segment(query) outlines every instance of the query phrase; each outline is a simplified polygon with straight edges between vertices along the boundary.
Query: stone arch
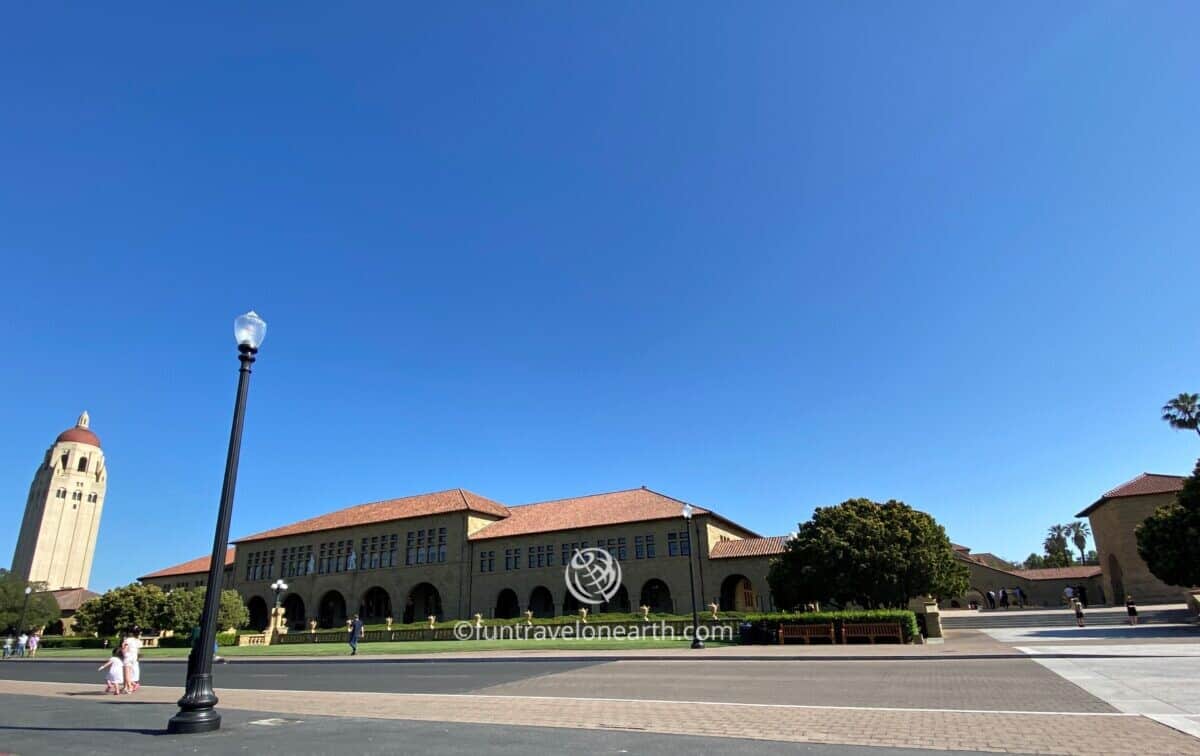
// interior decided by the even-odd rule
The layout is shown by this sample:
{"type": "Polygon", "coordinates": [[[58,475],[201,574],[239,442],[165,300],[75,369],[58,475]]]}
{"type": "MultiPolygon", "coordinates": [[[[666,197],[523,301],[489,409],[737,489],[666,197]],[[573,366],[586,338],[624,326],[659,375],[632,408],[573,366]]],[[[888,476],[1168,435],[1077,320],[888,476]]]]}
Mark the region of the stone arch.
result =
{"type": "Polygon", "coordinates": [[[515,591],[509,587],[501,590],[497,597],[494,613],[494,617],[500,619],[509,619],[517,617],[520,613],[519,600],[515,591]]]}
{"type": "Polygon", "coordinates": [[[413,587],[407,595],[402,622],[406,623],[421,622],[431,615],[439,618],[443,618],[442,604],[440,594],[436,587],[428,582],[422,582],[413,587]]]}
{"type": "Polygon", "coordinates": [[[591,612],[598,614],[610,612],[621,612],[628,613],[632,611],[628,591],[624,584],[621,584],[616,592],[611,599],[591,608],[591,612]]]}
{"type": "Polygon", "coordinates": [[[674,605],[669,588],[664,581],[658,578],[652,578],[644,583],[640,593],[640,605],[649,606],[652,613],[674,613],[674,605]]]}
{"type": "Polygon", "coordinates": [[[265,630],[269,622],[269,610],[266,602],[262,597],[254,596],[247,601],[246,605],[249,615],[248,627],[257,632],[261,632],[265,630]]]}
{"type": "Polygon", "coordinates": [[[323,595],[318,604],[318,623],[321,628],[334,628],[344,626],[347,617],[345,600],[341,593],[336,590],[330,590],[323,595]]]}
{"type": "Polygon", "coordinates": [[[282,604],[285,613],[284,619],[290,629],[299,630],[306,629],[307,621],[305,602],[299,594],[295,593],[290,593],[284,600],[282,604]]]}
{"type": "MultiPolygon", "coordinates": [[[[579,609],[585,606],[570,591],[566,591],[562,604],[562,615],[574,615],[578,613],[579,609]]],[[[588,606],[589,610],[592,608],[588,606]]]]}
{"type": "Polygon", "coordinates": [[[390,596],[386,590],[379,586],[373,586],[364,593],[359,608],[359,614],[364,624],[383,624],[388,616],[392,616],[392,609],[390,596]]]}
{"type": "Polygon", "coordinates": [[[552,594],[545,586],[537,586],[532,591],[529,598],[528,607],[535,617],[554,617],[554,602],[552,594]]]}
{"type": "Polygon", "coordinates": [[[1126,595],[1123,579],[1123,571],[1115,554],[1109,554],[1107,561],[1109,579],[1112,591],[1112,605],[1117,606],[1124,603],[1126,595]]]}
{"type": "Polygon", "coordinates": [[[720,588],[719,607],[721,611],[734,611],[739,612],[756,611],[758,607],[757,602],[757,595],[750,580],[742,574],[733,574],[726,577],[722,582],[720,588]]]}

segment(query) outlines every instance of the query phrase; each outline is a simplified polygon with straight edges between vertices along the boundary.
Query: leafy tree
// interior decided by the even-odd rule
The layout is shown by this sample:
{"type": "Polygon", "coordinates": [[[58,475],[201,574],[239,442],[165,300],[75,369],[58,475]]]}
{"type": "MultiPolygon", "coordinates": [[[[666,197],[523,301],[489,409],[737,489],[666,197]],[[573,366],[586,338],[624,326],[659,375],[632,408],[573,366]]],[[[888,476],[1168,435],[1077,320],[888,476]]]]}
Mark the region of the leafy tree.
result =
{"type": "Polygon", "coordinates": [[[1091,533],[1088,523],[1081,520],[1077,520],[1065,526],[1066,532],[1070,537],[1080,553],[1080,564],[1086,560],[1086,550],[1087,540],[1091,533]]]}
{"type": "MultiPolygon", "coordinates": [[[[178,633],[188,633],[199,623],[203,610],[203,606],[206,588],[198,588],[173,590],[164,595],[156,620],[157,626],[163,629],[171,629],[178,633]]],[[[243,627],[248,621],[248,612],[237,591],[226,589],[221,594],[218,615],[218,628],[222,630],[243,627]]]]}
{"type": "Polygon", "coordinates": [[[1023,566],[1026,569],[1040,569],[1045,567],[1045,557],[1035,552],[1029,555],[1024,561],[1023,566]]]}
{"type": "Polygon", "coordinates": [[[53,596],[44,591],[45,584],[26,582],[7,570],[0,569],[0,630],[11,630],[15,632],[37,628],[48,625],[61,617],[61,611],[53,596]],[[25,604],[25,587],[31,587],[34,592],[30,594],[23,628],[17,627],[21,617],[22,609],[25,604]]]}
{"type": "Polygon", "coordinates": [[[962,595],[968,588],[968,570],[956,560],[946,532],[931,516],[894,500],[881,504],[860,497],[833,507],[816,508],[811,520],[801,524],[796,535],[788,543],[786,551],[772,565],[767,579],[777,606],[792,607],[810,601],[833,601],[842,605],[853,602],[870,609],[886,607],[907,608],[908,599],[928,594],[940,597],[962,595]]]}
{"type": "Polygon", "coordinates": [[[1177,430],[1193,430],[1200,434],[1200,394],[1181,393],[1166,403],[1162,408],[1162,419],[1177,430]]]}
{"type": "Polygon", "coordinates": [[[1043,544],[1045,554],[1044,567],[1063,567],[1070,566],[1072,561],[1068,548],[1069,529],[1067,525],[1055,524],[1048,529],[1048,534],[1043,544]]]}
{"type": "Polygon", "coordinates": [[[85,602],[75,614],[76,627],[83,632],[96,632],[102,635],[110,635],[133,627],[150,628],[156,626],[164,594],[158,586],[134,583],[123,587],[115,588],[98,597],[85,602]]]}
{"type": "Polygon", "coordinates": [[[1156,577],[1168,584],[1187,587],[1200,584],[1200,461],[1198,461],[1192,475],[1185,480],[1183,487],[1174,501],[1160,507],[1135,529],[1139,554],[1156,577]]]}
{"type": "Polygon", "coordinates": [[[1099,565],[1099,561],[1098,552],[1095,550],[1089,550],[1084,563],[1090,565],[1099,565]]]}

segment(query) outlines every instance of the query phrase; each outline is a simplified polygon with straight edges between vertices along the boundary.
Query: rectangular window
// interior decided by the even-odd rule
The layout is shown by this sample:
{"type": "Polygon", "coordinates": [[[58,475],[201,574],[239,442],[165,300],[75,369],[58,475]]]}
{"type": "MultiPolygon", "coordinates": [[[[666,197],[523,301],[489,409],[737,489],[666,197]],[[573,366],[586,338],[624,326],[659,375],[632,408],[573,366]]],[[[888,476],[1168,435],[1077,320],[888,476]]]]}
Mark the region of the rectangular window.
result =
{"type": "Polygon", "coordinates": [[[644,536],[635,536],[635,559],[641,559],[645,558],[644,536]]]}
{"type": "Polygon", "coordinates": [[[406,551],[405,564],[409,566],[415,564],[415,535],[413,531],[408,531],[406,538],[406,551]]]}
{"type": "Polygon", "coordinates": [[[617,556],[618,560],[626,560],[627,556],[627,545],[625,537],[619,537],[617,540],[617,556]]]}
{"type": "Polygon", "coordinates": [[[648,559],[655,558],[655,544],[653,535],[647,535],[645,539],[646,547],[646,558],[648,559]]]}
{"type": "Polygon", "coordinates": [[[437,544],[438,553],[437,560],[440,564],[446,562],[447,556],[447,530],[444,526],[438,529],[437,544]]]}
{"type": "Polygon", "coordinates": [[[668,548],[668,556],[673,557],[679,555],[679,547],[676,532],[669,532],[667,536],[668,548]]]}

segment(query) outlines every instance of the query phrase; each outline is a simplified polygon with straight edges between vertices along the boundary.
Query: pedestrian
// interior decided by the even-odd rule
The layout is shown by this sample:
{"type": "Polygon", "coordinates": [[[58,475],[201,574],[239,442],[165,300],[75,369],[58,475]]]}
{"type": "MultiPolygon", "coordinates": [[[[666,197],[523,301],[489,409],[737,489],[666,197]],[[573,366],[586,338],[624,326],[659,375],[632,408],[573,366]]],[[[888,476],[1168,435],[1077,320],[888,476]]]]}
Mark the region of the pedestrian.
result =
{"type": "Polygon", "coordinates": [[[31,659],[36,657],[36,655],[40,642],[40,635],[35,631],[29,636],[28,643],[29,656],[31,659]]]}
{"type": "Polygon", "coordinates": [[[1084,609],[1082,603],[1076,600],[1074,603],[1074,611],[1078,627],[1082,628],[1085,627],[1084,616],[1084,609]]]}
{"type": "Polygon", "coordinates": [[[349,629],[349,644],[351,648],[351,656],[356,655],[358,644],[362,637],[363,633],[363,624],[358,615],[354,614],[349,629]]]}
{"type": "Polygon", "coordinates": [[[1019,608],[1024,608],[1026,600],[1025,594],[1022,588],[1019,585],[1015,590],[1017,594],[1019,608]]]}
{"type": "Polygon", "coordinates": [[[1007,609],[1009,605],[1008,593],[1006,589],[1002,588],[1000,592],[1000,607],[1007,609]]]}
{"type": "Polygon", "coordinates": [[[122,644],[122,649],[126,667],[129,669],[129,676],[128,687],[132,693],[140,687],[140,668],[139,657],[142,644],[140,637],[140,630],[139,626],[134,626],[127,634],[122,644]]]}
{"type": "Polygon", "coordinates": [[[1068,606],[1072,606],[1074,603],[1074,590],[1071,586],[1067,586],[1064,590],[1064,595],[1068,606]]]}
{"type": "Polygon", "coordinates": [[[990,609],[996,609],[996,596],[994,591],[989,590],[986,595],[987,602],[990,609]]]}
{"type": "Polygon", "coordinates": [[[1131,595],[1127,595],[1125,602],[1129,623],[1131,626],[1136,626],[1138,622],[1138,613],[1136,605],[1131,595]]]}
{"type": "Polygon", "coordinates": [[[98,671],[102,671],[107,670],[106,679],[106,693],[110,692],[114,695],[119,695],[122,691],[124,684],[124,660],[122,654],[121,647],[113,648],[112,656],[103,664],[99,667],[98,671]]]}
{"type": "Polygon", "coordinates": [[[24,631],[22,631],[17,639],[16,654],[20,658],[25,656],[29,635],[24,631]]]}
{"type": "Polygon", "coordinates": [[[9,659],[13,654],[13,648],[15,640],[10,631],[6,636],[3,643],[3,659],[9,659]]]}

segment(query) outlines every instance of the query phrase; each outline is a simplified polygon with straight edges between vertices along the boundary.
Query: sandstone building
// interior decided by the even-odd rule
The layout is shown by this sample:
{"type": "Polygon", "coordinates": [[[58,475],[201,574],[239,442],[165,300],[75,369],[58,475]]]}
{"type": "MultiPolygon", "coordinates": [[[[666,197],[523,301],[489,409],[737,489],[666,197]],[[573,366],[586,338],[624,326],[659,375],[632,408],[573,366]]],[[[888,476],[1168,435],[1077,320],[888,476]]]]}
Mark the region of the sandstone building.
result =
{"type": "Polygon", "coordinates": [[[86,411],[80,415],[75,426],[59,434],[54,444],[48,449],[31,485],[12,563],[12,573],[25,580],[45,584],[45,590],[55,591],[67,588],[87,588],[90,575],[107,484],[107,472],[99,438],[89,427],[89,417],[86,411]]]}
{"type": "Polygon", "coordinates": [[[1140,603],[1174,603],[1182,600],[1184,588],[1167,585],[1153,575],[1138,553],[1134,528],[1159,507],[1172,502],[1183,486],[1185,478],[1181,476],[1144,473],[1107,492],[1076,516],[1089,518],[1106,587],[1116,602],[1123,602],[1125,595],[1131,595],[1140,603]]]}
{"type": "MultiPolygon", "coordinates": [[[[691,525],[682,517],[683,501],[644,488],[509,507],[461,488],[359,505],[238,539],[227,560],[226,579],[246,600],[253,628],[264,627],[274,598],[269,584],[282,577],[289,587],[283,599],[288,625],[298,629],[314,618],[321,627],[340,627],[348,615],[358,612],[369,623],[422,621],[431,614],[441,619],[465,619],[478,612],[486,617],[515,618],[528,609],[537,617],[575,613],[580,606],[564,587],[563,568],[575,549],[596,546],[607,548],[621,563],[624,581],[609,603],[592,611],[634,611],[643,604],[658,612],[691,612],[688,560],[695,557],[697,602],[703,607],[712,602],[729,611],[773,610],[766,579],[770,557],[783,551],[785,537],[764,538],[710,510],[695,507],[691,525]]],[[[205,584],[209,558],[201,558],[138,578],[166,589],[205,584]]]]}

